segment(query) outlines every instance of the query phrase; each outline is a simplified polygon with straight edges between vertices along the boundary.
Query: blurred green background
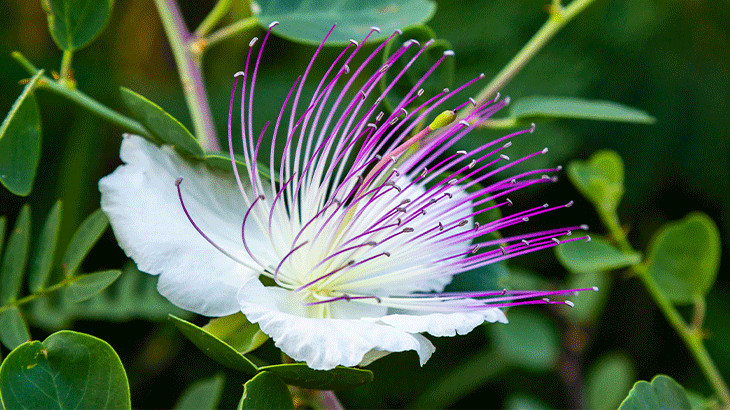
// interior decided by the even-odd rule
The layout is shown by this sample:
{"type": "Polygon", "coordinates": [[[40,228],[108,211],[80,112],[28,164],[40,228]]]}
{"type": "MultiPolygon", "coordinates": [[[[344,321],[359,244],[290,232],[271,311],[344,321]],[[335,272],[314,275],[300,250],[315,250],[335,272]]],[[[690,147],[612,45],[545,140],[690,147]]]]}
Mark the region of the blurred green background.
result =
{"type": "MultiPolygon", "coordinates": [[[[730,378],[730,323],[725,312],[730,304],[730,279],[724,271],[730,256],[730,133],[726,124],[730,106],[730,10],[726,2],[693,0],[597,0],[555,37],[501,93],[516,99],[532,95],[561,95],[615,101],[647,111],[658,120],[653,126],[570,120],[538,124],[537,132],[515,142],[514,150],[525,153],[549,146],[551,154],[540,158],[547,165],[585,158],[604,147],[618,152],[625,162],[627,190],[619,212],[634,247],[643,250],[659,226],[697,209],[706,212],[719,226],[723,244],[723,260],[717,282],[707,299],[708,348],[726,380],[730,378]]],[[[558,311],[543,308],[514,313],[514,335],[486,327],[467,336],[436,340],[437,354],[420,370],[414,353],[392,355],[370,366],[376,376],[373,384],[339,395],[346,407],[399,407],[412,403],[423,392],[450,380],[465,388],[464,396],[451,398],[451,407],[523,407],[534,405],[563,408],[584,402],[588,389],[620,389],[638,379],[649,380],[657,373],[667,373],[687,388],[705,395],[712,393],[699,370],[638,281],[618,272],[594,281],[605,282],[605,309],[599,318],[578,326],[558,311]],[[533,342],[522,358],[507,357],[499,345],[503,339],[533,342]],[[607,367],[617,375],[604,382],[590,372],[607,367]],[[547,334],[545,342],[533,340],[547,334]]],[[[98,179],[116,168],[122,130],[51,93],[39,91],[38,96],[43,122],[43,145],[41,163],[31,196],[22,199],[0,189],[0,213],[13,221],[22,203],[32,204],[34,227],[39,227],[56,198],[65,201],[60,243],[66,243],[82,219],[99,206],[98,179]]],[[[174,63],[152,0],[117,1],[109,26],[97,41],[74,56],[75,77],[81,90],[118,111],[125,112],[117,90],[123,85],[151,99],[192,129],[174,63]]],[[[170,408],[188,383],[221,370],[167,324],[135,320],[121,324],[93,321],[78,321],[73,328],[104,338],[118,351],[130,377],[133,408],[170,408]]],[[[484,71],[489,79],[517,52],[546,19],[546,1],[523,0],[467,1],[438,1],[436,12],[428,26],[454,47],[457,85],[484,71]]],[[[0,109],[4,116],[21,90],[19,80],[29,77],[9,56],[17,49],[38,66],[51,70],[59,68],[61,55],[48,33],[46,18],[38,1],[4,0],[0,19],[0,109]]],[[[259,125],[278,112],[278,104],[315,49],[274,37],[259,78],[256,120],[259,125]]],[[[249,39],[264,32],[256,28],[212,48],[204,58],[206,82],[219,135],[224,136],[232,74],[242,68],[249,39]]],[[[601,234],[600,223],[592,207],[564,177],[557,185],[520,194],[522,205],[577,200],[569,212],[556,213],[545,225],[587,223],[601,234]]],[[[549,252],[510,261],[510,269],[525,280],[563,281],[567,274],[549,252]]],[[[120,267],[126,259],[108,231],[85,264],[86,270],[120,267]]],[[[196,27],[212,7],[213,1],[179,0],[189,27],[196,27]]],[[[221,405],[234,407],[243,388],[231,371],[226,390],[236,392],[221,405]]],[[[503,132],[483,131],[472,133],[464,146],[474,145],[503,132]]],[[[230,20],[247,15],[247,3],[235,4],[230,20]]],[[[276,356],[270,343],[259,353],[263,357],[276,356]]],[[[45,330],[33,328],[33,337],[43,339],[45,330]]],[[[337,51],[325,51],[323,62],[337,51]]]]}

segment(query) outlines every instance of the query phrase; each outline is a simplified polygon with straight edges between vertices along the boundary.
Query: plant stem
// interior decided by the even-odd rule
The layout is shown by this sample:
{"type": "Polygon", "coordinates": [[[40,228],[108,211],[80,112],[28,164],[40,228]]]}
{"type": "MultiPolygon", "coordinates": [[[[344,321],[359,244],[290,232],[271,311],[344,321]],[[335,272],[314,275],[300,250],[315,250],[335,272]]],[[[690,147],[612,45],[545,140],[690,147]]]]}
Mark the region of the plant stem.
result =
{"type": "Polygon", "coordinates": [[[35,299],[42,297],[59,290],[71,284],[80,278],[77,276],[64,277],[65,278],[59,282],[47,288],[42,289],[35,293],[26,296],[20,299],[10,302],[4,306],[0,307],[0,314],[14,307],[18,307],[35,299]]]}
{"type": "Polygon", "coordinates": [[[198,38],[206,36],[219,22],[225,15],[231,7],[233,0],[219,0],[209,14],[205,18],[198,28],[194,31],[194,36],[198,38]]]}
{"type": "MultiPolygon", "coordinates": [[[[647,264],[640,264],[633,267],[662,313],[681,338],[708,380],[724,404],[730,407],[730,390],[726,384],[703,343],[702,329],[695,329],[687,325],[670,300],[661,290],[659,286],[649,273],[647,264]]],[[[622,250],[628,252],[634,252],[618,222],[618,217],[613,213],[599,212],[605,225],[622,250]]]]}
{"type": "MultiPolygon", "coordinates": [[[[149,136],[149,132],[138,122],[115,111],[109,108],[75,88],[70,88],[46,76],[42,76],[38,84],[39,88],[48,90],[64,97],[91,111],[94,114],[117,125],[126,130],[139,135],[149,136]]],[[[18,51],[12,53],[12,57],[31,75],[35,75],[39,70],[18,51]]]]}
{"type": "Polygon", "coordinates": [[[73,50],[64,50],[61,63],[60,71],[59,75],[61,83],[66,84],[70,86],[74,84],[74,82],[71,76],[71,66],[73,54],[73,50]]]}
{"type": "Polygon", "coordinates": [[[575,0],[566,7],[562,7],[554,2],[550,9],[550,17],[538,31],[500,72],[480,92],[476,98],[477,106],[485,102],[493,95],[510,81],[544,46],[559,30],[590,4],[595,0],[575,0]]]}
{"type": "Polygon", "coordinates": [[[205,44],[207,48],[234,35],[249,29],[257,25],[257,19],[254,17],[247,17],[220,29],[213,33],[205,39],[205,44]]]}
{"type": "Polygon", "coordinates": [[[173,52],[186,99],[193,123],[195,133],[205,150],[220,151],[204,84],[199,60],[193,56],[189,43],[192,37],[184,22],[179,8],[175,0],[154,0],[161,18],[170,46],[173,52]]]}

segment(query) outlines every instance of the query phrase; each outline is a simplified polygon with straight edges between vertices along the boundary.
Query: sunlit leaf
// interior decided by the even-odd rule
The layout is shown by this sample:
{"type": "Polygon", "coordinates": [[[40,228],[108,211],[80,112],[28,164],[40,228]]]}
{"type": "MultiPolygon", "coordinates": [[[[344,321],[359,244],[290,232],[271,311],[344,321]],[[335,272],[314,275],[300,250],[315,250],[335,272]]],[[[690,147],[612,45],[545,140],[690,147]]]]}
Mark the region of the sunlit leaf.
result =
{"type": "Polygon", "coordinates": [[[397,29],[402,29],[427,22],[435,12],[436,4],[428,0],[363,0],[355,2],[317,2],[301,0],[260,0],[251,2],[251,8],[261,27],[267,27],[273,20],[282,23],[273,30],[275,34],[296,42],[311,44],[319,44],[335,22],[338,24],[328,40],[327,45],[342,45],[348,43],[350,39],[361,40],[373,26],[380,28],[380,33],[375,33],[370,37],[369,41],[382,41],[397,29]]]}
{"type": "Polygon", "coordinates": [[[644,381],[636,382],[626,398],[619,407],[619,410],[669,409],[682,410],[690,410],[691,407],[686,394],[682,386],[668,376],[662,375],[658,375],[653,378],[651,383],[644,381]]]}
{"type": "Polygon", "coordinates": [[[31,215],[30,206],[26,204],[21,209],[9,238],[0,267],[0,305],[3,305],[16,298],[19,293],[25,271],[30,240],[31,220],[31,215]]]}
{"type": "Polygon", "coordinates": [[[246,353],[254,350],[269,339],[268,335],[262,332],[257,324],[249,322],[243,314],[239,312],[232,315],[213,319],[206,325],[202,329],[217,337],[241,353],[246,353]]]}
{"type": "Polygon", "coordinates": [[[35,249],[34,257],[31,262],[28,277],[29,289],[32,293],[36,292],[45,287],[46,283],[51,272],[55,251],[61,224],[62,203],[59,199],[55,204],[47,216],[42,230],[39,236],[35,249]]]}
{"type": "Polygon", "coordinates": [[[102,340],[86,334],[70,331],[62,331],[53,334],[42,342],[36,341],[25,343],[14,350],[5,358],[0,369],[0,390],[5,408],[12,409],[131,409],[129,388],[125,371],[119,358],[109,344],[102,340]]]}
{"type": "Polygon", "coordinates": [[[586,161],[574,161],[569,164],[567,170],[568,177],[584,196],[588,199],[600,210],[606,212],[615,212],[624,193],[624,171],[622,159],[615,151],[603,150],[595,153],[586,161]]]}
{"type": "Polygon", "coordinates": [[[18,308],[14,306],[0,313],[0,340],[7,348],[11,350],[31,339],[28,328],[18,308]]]}
{"type": "Polygon", "coordinates": [[[75,274],[83,260],[94,245],[107,228],[109,224],[107,216],[103,213],[101,209],[98,209],[86,218],[75,232],[67,248],[62,260],[62,266],[66,275],[71,275],[75,274]]]}
{"type": "Polygon", "coordinates": [[[42,0],[43,7],[47,15],[48,24],[52,37],[61,50],[75,50],[85,47],[101,33],[109,21],[114,1],[110,0],[42,0]]]}
{"type": "Polygon", "coordinates": [[[225,366],[242,372],[246,374],[255,374],[258,368],[244,356],[235,349],[207,331],[189,322],[169,314],[170,319],[173,323],[183,334],[189,340],[204,353],[209,357],[219,363],[225,366]]]}
{"type": "Polygon", "coordinates": [[[175,410],[212,410],[217,409],[222,395],[225,384],[225,378],[223,374],[217,374],[212,377],[198,380],[186,388],[174,407],[175,410]]]}
{"type": "Polygon", "coordinates": [[[337,367],[327,371],[311,369],[303,363],[293,363],[289,364],[283,364],[266,366],[259,368],[260,372],[264,370],[275,374],[288,384],[306,388],[321,390],[349,390],[371,382],[373,379],[373,374],[370,370],[344,367],[337,367]]]}
{"type": "Polygon", "coordinates": [[[616,409],[628,393],[635,378],[635,371],[634,366],[631,360],[626,354],[620,353],[608,353],[599,358],[591,367],[586,376],[585,392],[586,400],[586,408],[593,409],[616,409]]]}
{"type": "Polygon", "coordinates": [[[510,106],[510,118],[516,119],[520,124],[561,118],[594,120],[651,124],[655,122],[654,118],[644,111],[611,101],[591,100],[578,98],[558,96],[531,96],[514,101],[510,106]]]}
{"type": "Polygon", "coordinates": [[[649,272],[667,297],[676,303],[691,303],[696,296],[704,296],[712,287],[716,279],[719,269],[721,249],[719,231],[713,220],[704,213],[694,212],[689,214],[682,220],[668,223],[658,230],[650,244],[648,261],[649,272]]]}
{"type": "Polygon", "coordinates": [[[44,71],[40,70],[25,86],[22,93],[16,100],[0,126],[0,183],[15,195],[26,196],[31,192],[40,158],[41,146],[41,121],[39,108],[34,96],[33,91],[44,71]]]}
{"type": "Polygon", "coordinates": [[[165,111],[158,105],[144,97],[127,88],[121,87],[121,96],[123,101],[130,111],[134,118],[138,120],[162,142],[173,146],[182,154],[197,159],[205,159],[206,155],[201,145],[185,126],[165,111]]]}
{"type": "Polygon", "coordinates": [[[574,272],[585,273],[605,271],[609,271],[623,268],[637,264],[641,262],[641,254],[634,252],[623,252],[609,242],[597,235],[591,234],[591,242],[577,241],[569,242],[555,248],[555,253],[559,261],[568,269],[574,272]]]}
{"type": "Polygon", "coordinates": [[[244,384],[244,392],[238,407],[239,410],[278,409],[294,409],[294,406],[290,391],[284,382],[277,376],[269,372],[263,371],[244,384]]]}
{"type": "Polygon", "coordinates": [[[89,299],[113,283],[122,274],[122,270],[105,270],[81,276],[65,288],[66,296],[71,302],[80,302],[89,299]]]}
{"type": "Polygon", "coordinates": [[[529,369],[543,371],[552,369],[557,362],[560,352],[560,346],[559,337],[555,325],[545,316],[528,310],[514,309],[509,311],[507,315],[510,324],[497,324],[487,327],[493,336],[496,347],[501,351],[505,359],[515,364],[529,369]]]}

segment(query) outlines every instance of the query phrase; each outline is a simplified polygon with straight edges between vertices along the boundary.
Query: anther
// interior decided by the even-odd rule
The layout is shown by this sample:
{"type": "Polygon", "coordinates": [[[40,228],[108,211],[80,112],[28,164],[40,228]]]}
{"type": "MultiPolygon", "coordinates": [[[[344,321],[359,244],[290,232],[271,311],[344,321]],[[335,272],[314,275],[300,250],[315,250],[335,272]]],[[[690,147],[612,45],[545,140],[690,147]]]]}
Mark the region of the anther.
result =
{"type": "Polygon", "coordinates": [[[565,234],[567,236],[572,236],[572,231],[568,230],[565,234]]]}
{"type": "Polygon", "coordinates": [[[548,148],[546,146],[541,152],[542,154],[546,154],[548,152],[548,148]]]}
{"type": "Polygon", "coordinates": [[[591,238],[592,237],[588,236],[587,235],[586,242],[591,242],[591,238]]]}
{"type": "Polygon", "coordinates": [[[263,195],[259,195],[259,200],[263,200],[261,201],[265,200],[265,196],[263,195]]]}
{"type": "Polygon", "coordinates": [[[510,160],[509,156],[508,156],[504,154],[500,154],[500,158],[504,159],[504,160],[508,161],[510,160]]]}
{"type": "Polygon", "coordinates": [[[400,110],[402,110],[405,116],[409,115],[408,114],[408,111],[403,107],[401,107],[400,110]]]}
{"type": "Polygon", "coordinates": [[[527,246],[531,245],[530,244],[528,240],[524,239],[520,241],[523,243],[527,246]]]}
{"type": "Polygon", "coordinates": [[[506,96],[503,101],[504,101],[505,104],[509,104],[511,100],[511,97],[507,96],[506,96]]]}
{"type": "Polygon", "coordinates": [[[466,155],[467,153],[468,152],[464,150],[460,150],[455,153],[458,155],[466,155]]]}
{"type": "Polygon", "coordinates": [[[500,92],[496,92],[494,99],[494,101],[500,100],[498,99],[501,97],[501,93],[500,92]]]}
{"type": "Polygon", "coordinates": [[[361,94],[363,99],[365,99],[367,96],[364,90],[360,90],[360,94],[361,94]]]}
{"type": "Polygon", "coordinates": [[[403,199],[400,203],[402,205],[404,205],[410,203],[411,201],[410,199],[406,198],[407,199],[403,199]]]}
{"type": "Polygon", "coordinates": [[[374,241],[370,241],[370,242],[365,243],[365,245],[370,246],[376,246],[377,244],[378,243],[374,241]]]}
{"type": "Polygon", "coordinates": [[[550,239],[552,240],[552,241],[559,245],[560,244],[561,244],[560,240],[557,238],[554,237],[550,239]]]}
{"type": "Polygon", "coordinates": [[[460,120],[458,123],[462,125],[467,126],[467,127],[471,125],[470,124],[468,121],[464,120],[460,120]]]}
{"type": "Polygon", "coordinates": [[[542,175],[541,178],[545,180],[547,180],[551,179],[551,177],[547,175],[542,175]]]}
{"type": "Polygon", "coordinates": [[[257,42],[258,38],[259,37],[254,37],[250,40],[249,45],[249,47],[253,47],[253,45],[257,42]]]}
{"type": "Polygon", "coordinates": [[[510,184],[514,184],[513,185],[517,183],[517,180],[513,178],[513,179],[510,180],[510,184]]]}
{"type": "Polygon", "coordinates": [[[407,212],[406,208],[402,207],[400,207],[396,208],[396,211],[399,212],[405,213],[407,212]]]}
{"type": "Polygon", "coordinates": [[[506,249],[504,247],[500,247],[500,250],[503,256],[506,255],[506,249]]]}
{"type": "Polygon", "coordinates": [[[375,101],[375,106],[380,105],[378,104],[382,103],[383,99],[382,97],[378,97],[375,101]]]}
{"type": "Polygon", "coordinates": [[[384,113],[382,110],[376,117],[376,121],[380,121],[384,115],[384,113]]]}
{"type": "Polygon", "coordinates": [[[440,222],[438,223],[439,231],[443,231],[444,227],[442,223],[440,222]]]}
{"type": "Polygon", "coordinates": [[[421,177],[422,178],[426,176],[428,172],[428,169],[426,168],[424,168],[420,175],[421,177]]]}
{"type": "Polygon", "coordinates": [[[463,220],[459,222],[458,225],[459,226],[461,227],[467,224],[468,222],[468,220],[463,220]]]}
{"type": "Polygon", "coordinates": [[[272,21],[268,26],[270,29],[280,24],[278,21],[272,21]]]}
{"type": "Polygon", "coordinates": [[[437,202],[437,199],[433,198],[430,198],[429,200],[430,201],[428,202],[432,204],[437,202]]]}
{"type": "Polygon", "coordinates": [[[512,206],[513,204],[512,200],[511,200],[508,198],[505,199],[508,205],[508,206],[512,206]]]}
{"type": "Polygon", "coordinates": [[[477,222],[475,222],[474,232],[475,230],[475,232],[478,231],[478,230],[480,226],[481,225],[477,222]]]}
{"type": "Polygon", "coordinates": [[[448,192],[444,192],[444,196],[446,196],[450,199],[452,198],[452,194],[448,192]]]}
{"type": "Polygon", "coordinates": [[[523,222],[527,222],[529,221],[529,217],[526,217],[522,218],[523,222]]]}
{"type": "Polygon", "coordinates": [[[473,169],[474,165],[475,167],[476,162],[476,161],[477,160],[473,159],[468,166],[469,169],[473,169]]]}
{"type": "Polygon", "coordinates": [[[531,126],[529,132],[532,133],[533,133],[536,127],[535,123],[533,123],[535,122],[531,123],[531,126]]]}
{"type": "Polygon", "coordinates": [[[564,304],[572,308],[573,306],[574,308],[574,303],[570,301],[566,301],[568,300],[564,301],[564,304]]]}
{"type": "Polygon", "coordinates": [[[565,206],[566,208],[570,207],[574,204],[574,200],[573,202],[572,200],[568,202],[565,206]]]}
{"type": "Polygon", "coordinates": [[[182,177],[178,177],[175,181],[175,183],[174,181],[175,186],[179,186],[183,180],[183,178],[182,177]]]}
{"type": "Polygon", "coordinates": [[[476,252],[480,249],[480,245],[478,244],[476,244],[473,249],[472,249],[470,253],[473,254],[478,253],[476,252]]]}
{"type": "Polygon", "coordinates": [[[562,165],[558,165],[556,168],[557,171],[562,171],[563,168],[562,165]]]}
{"type": "Polygon", "coordinates": [[[594,291],[599,291],[599,288],[597,286],[593,286],[591,289],[594,291]]]}
{"type": "Polygon", "coordinates": [[[426,215],[426,210],[424,209],[421,210],[421,215],[424,216],[426,215]]]}
{"type": "Polygon", "coordinates": [[[590,227],[586,224],[582,224],[581,226],[580,224],[580,228],[584,230],[588,230],[589,228],[590,227]]]}
{"type": "Polygon", "coordinates": [[[443,55],[446,56],[453,56],[455,54],[453,50],[447,50],[443,52],[443,55]]]}
{"type": "Polygon", "coordinates": [[[468,98],[469,100],[472,104],[472,105],[476,107],[477,104],[475,99],[471,97],[468,98]]]}
{"type": "Polygon", "coordinates": [[[345,74],[349,74],[350,72],[350,70],[349,65],[345,64],[343,67],[343,69],[345,73],[345,74]]]}
{"type": "Polygon", "coordinates": [[[351,44],[353,44],[356,48],[359,44],[358,41],[354,40],[355,39],[351,39],[349,40],[351,44]]]}
{"type": "Polygon", "coordinates": [[[410,233],[414,232],[414,228],[410,227],[406,227],[402,229],[402,232],[406,233],[410,233]]]}
{"type": "Polygon", "coordinates": [[[444,88],[443,91],[444,93],[448,93],[450,91],[449,88],[444,88]]]}
{"type": "Polygon", "coordinates": [[[508,148],[512,146],[512,142],[510,141],[508,142],[502,146],[504,147],[502,148],[508,148]]]}
{"type": "Polygon", "coordinates": [[[484,73],[480,73],[479,78],[481,79],[485,77],[485,74],[484,73]]]}
{"type": "Polygon", "coordinates": [[[419,97],[423,95],[425,91],[422,87],[421,89],[418,90],[417,94],[419,97]]]}
{"type": "Polygon", "coordinates": [[[397,218],[395,224],[397,225],[395,226],[400,226],[402,222],[401,218],[397,218]]]}
{"type": "Polygon", "coordinates": [[[239,71],[234,74],[234,77],[245,76],[245,73],[243,71],[239,71]]]}
{"type": "Polygon", "coordinates": [[[454,178],[448,181],[449,186],[450,185],[456,185],[454,184],[458,183],[458,179],[456,178],[454,178]]]}
{"type": "Polygon", "coordinates": [[[373,26],[369,29],[378,33],[382,32],[381,31],[381,29],[379,27],[373,26]]]}
{"type": "Polygon", "coordinates": [[[403,32],[401,31],[403,30],[397,29],[393,31],[395,32],[393,33],[399,34],[397,35],[402,35],[403,32]]]}
{"type": "Polygon", "coordinates": [[[374,123],[369,123],[368,122],[367,127],[370,127],[376,130],[377,130],[377,125],[374,123]]]}
{"type": "Polygon", "coordinates": [[[400,118],[396,117],[392,119],[389,124],[391,125],[395,125],[398,121],[399,119],[400,118]]]}
{"type": "Polygon", "coordinates": [[[388,251],[384,252],[380,255],[383,255],[387,257],[390,257],[391,256],[390,252],[386,252],[388,251]]]}
{"type": "Polygon", "coordinates": [[[548,205],[550,204],[546,203],[542,205],[543,208],[547,208],[550,206],[548,205]]]}
{"type": "Polygon", "coordinates": [[[384,64],[379,70],[380,73],[384,73],[386,71],[390,68],[390,65],[386,64],[384,64]]]}

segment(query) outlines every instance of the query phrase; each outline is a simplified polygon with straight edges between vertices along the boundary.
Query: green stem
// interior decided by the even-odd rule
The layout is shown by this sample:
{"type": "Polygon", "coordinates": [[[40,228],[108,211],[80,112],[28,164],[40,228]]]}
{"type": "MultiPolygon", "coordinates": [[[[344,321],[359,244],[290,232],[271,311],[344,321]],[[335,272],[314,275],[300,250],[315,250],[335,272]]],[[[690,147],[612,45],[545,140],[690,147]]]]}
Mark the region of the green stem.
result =
{"type": "Polygon", "coordinates": [[[234,0],[219,0],[209,14],[205,18],[198,28],[194,31],[194,36],[198,38],[206,36],[219,22],[229,10],[234,0]]]}
{"type": "Polygon", "coordinates": [[[0,308],[0,313],[1,313],[14,307],[18,307],[31,301],[47,295],[66,287],[79,279],[79,277],[73,276],[69,276],[71,277],[66,277],[61,281],[47,288],[39,290],[38,292],[28,295],[20,299],[11,302],[1,307],[0,308]]]}
{"type": "Polygon", "coordinates": [[[179,8],[175,0],[154,0],[161,18],[167,37],[175,59],[187,104],[193,123],[195,134],[205,150],[220,152],[220,148],[217,138],[203,79],[199,60],[192,52],[190,45],[192,37],[184,22],[179,8]]]}
{"type": "Polygon", "coordinates": [[[73,50],[64,50],[62,58],[59,76],[60,76],[60,83],[72,85],[73,81],[71,75],[71,66],[73,54],[73,50]]]}
{"type": "MultiPolygon", "coordinates": [[[[730,407],[730,390],[726,384],[703,343],[701,329],[688,326],[668,297],[664,295],[659,286],[648,272],[648,267],[645,263],[633,267],[657,305],[667,320],[679,335],[698,364],[709,382],[725,405],[730,407]]],[[[604,212],[598,211],[605,225],[622,250],[626,252],[635,252],[626,238],[626,233],[621,229],[616,212],[604,212]]]]}
{"type": "Polygon", "coordinates": [[[256,17],[249,17],[238,21],[220,29],[213,33],[205,39],[206,47],[209,47],[222,41],[237,34],[245,31],[257,25],[257,21],[256,17]]]}
{"type": "Polygon", "coordinates": [[[703,343],[701,331],[698,329],[694,330],[690,329],[671,302],[662,292],[658,285],[649,274],[645,265],[640,265],[634,268],[638,271],[640,278],[658,306],[670,324],[680,336],[710,383],[726,406],[730,406],[730,392],[721,375],[703,343]]]}
{"type": "MultiPolygon", "coordinates": [[[[64,97],[87,109],[96,115],[115,124],[128,131],[140,135],[149,136],[149,132],[138,122],[114,111],[75,88],[69,88],[62,84],[46,76],[42,76],[38,84],[39,88],[48,90],[64,97]]],[[[33,75],[39,71],[38,69],[19,52],[13,52],[12,56],[29,74],[33,75]]]]}
{"type": "Polygon", "coordinates": [[[590,4],[595,0],[576,0],[564,8],[559,5],[555,3],[550,7],[550,17],[539,30],[518,53],[492,80],[476,97],[476,101],[480,104],[485,102],[499,90],[507,84],[544,46],[559,30],[590,4]]]}

